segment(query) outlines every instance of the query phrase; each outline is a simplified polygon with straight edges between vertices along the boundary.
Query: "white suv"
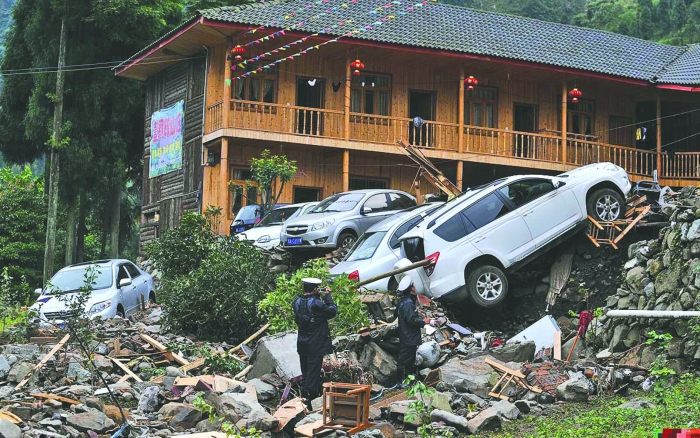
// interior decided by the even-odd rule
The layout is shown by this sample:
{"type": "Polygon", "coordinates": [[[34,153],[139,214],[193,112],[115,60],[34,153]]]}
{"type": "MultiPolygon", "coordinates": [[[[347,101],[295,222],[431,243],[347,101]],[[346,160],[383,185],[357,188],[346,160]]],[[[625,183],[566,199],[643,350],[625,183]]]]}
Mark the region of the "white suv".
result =
{"type": "Polygon", "coordinates": [[[631,187],[627,172],[612,163],[598,163],[579,168],[555,177],[538,175],[508,177],[483,186],[468,190],[431,213],[417,226],[402,237],[401,255],[413,263],[427,258],[433,262],[419,274],[425,283],[423,289],[431,297],[447,303],[459,302],[469,298],[477,305],[485,308],[494,307],[504,300],[508,291],[508,280],[506,274],[524,265],[585,226],[588,214],[600,221],[611,221],[623,217],[625,212],[625,198],[631,187]]]}

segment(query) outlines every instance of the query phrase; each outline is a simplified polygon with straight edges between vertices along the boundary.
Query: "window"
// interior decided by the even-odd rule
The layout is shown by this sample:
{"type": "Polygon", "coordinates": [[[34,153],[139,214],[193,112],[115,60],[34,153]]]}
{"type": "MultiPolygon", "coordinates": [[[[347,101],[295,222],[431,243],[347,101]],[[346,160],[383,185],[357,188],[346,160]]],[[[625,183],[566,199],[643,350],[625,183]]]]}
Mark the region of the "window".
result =
{"type": "Polygon", "coordinates": [[[435,229],[435,234],[447,242],[453,242],[467,236],[467,231],[462,218],[462,214],[456,214],[435,229]]]}
{"type": "Polygon", "coordinates": [[[390,76],[386,75],[370,74],[363,74],[353,77],[351,84],[351,112],[387,116],[389,115],[391,88],[391,81],[390,76]]]}
{"type": "Polygon", "coordinates": [[[497,99],[498,93],[496,87],[486,87],[478,86],[472,91],[465,90],[464,122],[466,125],[479,126],[493,128],[497,127],[497,99]]]}
{"type": "Polygon", "coordinates": [[[516,182],[500,189],[500,191],[514,203],[517,209],[522,206],[554,190],[554,186],[550,180],[540,179],[530,179],[516,182]]]}
{"type": "Polygon", "coordinates": [[[373,213],[378,212],[382,212],[390,210],[389,205],[386,194],[382,193],[382,194],[373,195],[366,201],[363,207],[371,208],[373,213]]]}
{"type": "Polygon", "coordinates": [[[351,261],[365,260],[371,258],[379,247],[386,233],[387,232],[374,232],[372,233],[364,233],[350,251],[344,261],[350,262],[351,261]]]}
{"type": "Polygon", "coordinates": [[[121,280],[130,278],[126,270],[124,265],[122,265],[118,267],[117,283],[118,288],[121,281],[121,280]]]}
{"type": "Polygon", "coordinates": [[[395,232],[391,237],[389,241],[389,246],[393,249],[397,249],[400,245],[399,238],[412,229],[417,225],[424,220],[423,215],[419,215],[409,220],[397,228],[395,232]]]}
{"type": "MultiPolygon", "coordinates": [[[[570,103],[567,107],[567,135],[573,138],[594,141],[598,138],[595,134],[595,127],[594,123],[595,117],[594,106],[594,102],[581,100],[576,104],[570,103]]],[[[559,103],[557,112],[558,116],[558,124],[560,130],[561,128],[561,103],[559,103]]]]}
{"type": "Polygon", "coordinates": [[[354,178],[350,178],[349,183],[349,189],[352,190],[375,189],[386,189],[388,185],[388,181],[383,179],[374,179],[354,178]]]}
{"type": "Polygon", "coordinates": [[[475,231],[501,217],[510,211],[503,202],[495,193],[491,193],[484,198],[476,202],[462,211],[462,215],[467,219],[466,225],[468,229],[468,233],[475,231]]]}
{"type": "Polygon", "coordinates": [[[313,187],[305,187],[293,186],[293,202],[298,203],[315,202],[321,200],[321,188],[313,187]]]}
{"type": "Polygon", "coordinates": [[[234,217],[242,207],[249,205],[257,204],[258,190],[257,185],[249,181],[252,176],[250,169],[239,169],[231,167],[228,174],[233,176],[229,182],[230,209],[230,217],[234,217]]]}
{"type": "Polygon", "coordinates": [[[139,277],[141,274],[137,268],[134,265],[130,264],[126,264],[125,267],[132,279],[135,278],[139,277]]]}
{"type": "MultiPolygon", "coordinates": [[[[232,100],[241,100],[268,103],[275,103],[276,97],[276,93],[277,73],[276,69],[270,68],[256,74],[240,79],[233,81],[230,88],[232,100]]],[[[248,70],[257,68],[247,63],[248,70]]]]}
{"type": "Polygon", "coordinates": [[[616,145],[631,147],[634,147],[634,124],[632,118],[616,116],[611,115],[609,118],[609,143],[616,145]]]}
{"type": "Polygon", "coordinates": [[[403,210],[411,207],[415,205],[415,202],[406,196],[401,194],[395,193],[390,193],[389,196],[391,204],[391,210],[403,210]]]}

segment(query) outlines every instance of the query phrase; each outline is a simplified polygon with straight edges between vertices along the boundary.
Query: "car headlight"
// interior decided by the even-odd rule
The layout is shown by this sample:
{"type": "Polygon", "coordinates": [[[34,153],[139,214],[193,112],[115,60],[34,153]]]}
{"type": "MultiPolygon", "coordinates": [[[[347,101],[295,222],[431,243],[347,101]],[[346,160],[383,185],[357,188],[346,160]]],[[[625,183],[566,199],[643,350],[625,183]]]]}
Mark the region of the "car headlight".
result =
{"type": "Polygon", "coordinates": [[[328,219],[326,220],[320,221],[313,224],[311,230],[314,231],[323,229],[329,227],[334,223],[334,219],[328,219]]]}
{"type": "Polygon", "coordinates": [[[262,236],[255,241],[258,243],[265,243],[270,242],[271,239],[269,235],[264,235],[262,236]]]}
{"type": "Polygon", "coordinates": [[[110,307],[112,303],[111,303],[112,302],[109,300],[95,304],[89,309],[88,314],[93,314],[101,312],[110,307]]]}

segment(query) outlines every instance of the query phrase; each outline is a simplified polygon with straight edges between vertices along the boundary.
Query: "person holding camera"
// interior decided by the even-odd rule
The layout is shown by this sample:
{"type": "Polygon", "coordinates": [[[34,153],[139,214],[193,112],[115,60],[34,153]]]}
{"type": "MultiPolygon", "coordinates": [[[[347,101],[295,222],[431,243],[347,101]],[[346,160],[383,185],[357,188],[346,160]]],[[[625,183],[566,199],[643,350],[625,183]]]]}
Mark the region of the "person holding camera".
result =
{"type": "Polygon", "coordinates": [[[311,411],[310,402],[321,395],[321,370],[324,356],[333,353],[333,348],[328,321],[336,316],[337,308],[328,288],[320,289],[321,280],[316,278],[302,278],[304,293],[293,302],[293,309],[298,330],[297,348],[302,374],[301,386],[302,390],[302,398],[306,399],[307,406],[311,411]]]}
{"type": "Polygon", "coordinates": [[[410,375],[415,375],[415,367],[417,348],[421,345],[422,341],[421,330],[427,324],[434,324],[429,318],[422,318],[419,316],[416,304],[417,299],[415,286],[409,276],[405,276],[400,282],[398,286],[399,300],[397,307],[398,313],[398,321],[400,348],[397,369],[399,379],[399,384],[403,387],[403,381],[410,375]]]}

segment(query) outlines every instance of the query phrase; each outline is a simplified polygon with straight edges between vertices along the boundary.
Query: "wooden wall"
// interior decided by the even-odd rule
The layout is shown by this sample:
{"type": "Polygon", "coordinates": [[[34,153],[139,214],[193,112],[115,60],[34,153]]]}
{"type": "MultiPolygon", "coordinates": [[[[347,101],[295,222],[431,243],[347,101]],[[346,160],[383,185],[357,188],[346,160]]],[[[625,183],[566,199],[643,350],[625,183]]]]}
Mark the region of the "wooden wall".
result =
{"type": "Polygon", "coordinates": [[[144,123],[144,152],[142,206],[141,246],[168,228],[177,226],[183,213],[187,211],[199,211],[202,178],[201,161],[204,90],[206,58],[202,57],[182,62],[148,79],[144,123]],[[181,100],[185,101],[185,115],[183,149],[183,168],[154,178],[149,178],[151,123],[151,117],[154,112],[172,105],[181,100]],[[153,222],[153,214],[159,214],[159,220],[157,224],[153,222]]]}

